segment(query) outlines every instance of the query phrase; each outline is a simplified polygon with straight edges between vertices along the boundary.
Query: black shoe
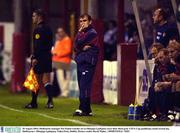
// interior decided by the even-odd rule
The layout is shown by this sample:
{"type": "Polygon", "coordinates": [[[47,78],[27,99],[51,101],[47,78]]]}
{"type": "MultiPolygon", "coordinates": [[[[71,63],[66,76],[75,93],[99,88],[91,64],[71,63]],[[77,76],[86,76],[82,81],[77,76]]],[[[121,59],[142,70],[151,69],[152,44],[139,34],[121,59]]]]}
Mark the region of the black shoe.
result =
{"type": "Polygon", "coordinates": [[[176,112],[175,119],[176,122],[180,123],[180,112],[176,112]]]}
{"type": "Polygon", "coordinates": [[[26,105],[25,108],[30,109],[34,109],[38,107],[37,103],[30,103],[26,105]]]}
{"type": "Polygon", "coordinates": [[[147,120],[148,122],[150,118],[151,120],[152,113],[147,113],[142,116],[142,120],[146,120],[145,121],[147,120]]]}
{"type": "Polygon", "coordinates": [[[170,121],[170,119],[167,114],[161,114],[160,118],[159,116],[159,121],[170,121]]]}
{"type": "Polygon", "coordinates": [[[93,116],[92,112],[88,113],[86,113],[86,116],[93,116]]]}
{"type": "Polygon", "coordinates": [[[149,121],[154,121],[158,120],[159,117],[155,114],[150,114],[152,115],[148,116],[146,120],[149,121]]]}
{"type": "Polygon", "coordinates": [[[167,121],[170,122],[174,122],[175,120],[176,112],[171,110],[169,110],[167,116],[167,121]]]}
{"type": "Polygon", "coordinates": [[[92,112],[88,113],[86,112],[82,112],[82,110],[77,109],[73,114],[73,116],[92,116],[93,115],[92,112]]]}
{"type": "Polygon", "coordinates": [[[46,108],[50,109],[53,108],[54,108],[53,102],[51,102],[53,101],[49,102],[46,104],[46,108]]]}

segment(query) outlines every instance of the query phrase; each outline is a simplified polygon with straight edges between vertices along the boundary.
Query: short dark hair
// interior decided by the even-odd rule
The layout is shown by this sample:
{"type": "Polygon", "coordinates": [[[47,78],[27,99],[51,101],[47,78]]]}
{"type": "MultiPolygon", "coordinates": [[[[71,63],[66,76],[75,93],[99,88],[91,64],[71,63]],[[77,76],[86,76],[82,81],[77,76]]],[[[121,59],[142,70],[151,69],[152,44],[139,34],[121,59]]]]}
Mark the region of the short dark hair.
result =
{"type": "Polygon", "coordinates": [[[58,26],[57,30],[60,29],[61,29],[66,33],[67,33],[64,27],[63,29],[63,26],[58,26]]]}
{"type": "Polygon", "coordinates": [[[89,14],[85,13],[81,15],[80,15],[79,19],[82,18],[87,17],[90,22],[92,20],[92,18],[89,14]]]}
{"type": "Polygon", "coordinates": [[[33,11],[35,13],[39,16],[43,18],[44,20],[46,16],[45,10],[44,12],[42,9],[41,9],[37,9],[33,11]]]}
{"type": "Polygon", "coordinates": [[[162,16],[164,20],[167,20],[168,15],[167,14],[167,13],[164,8],[159,8],[159,12],[161,16],[162,16]]]}

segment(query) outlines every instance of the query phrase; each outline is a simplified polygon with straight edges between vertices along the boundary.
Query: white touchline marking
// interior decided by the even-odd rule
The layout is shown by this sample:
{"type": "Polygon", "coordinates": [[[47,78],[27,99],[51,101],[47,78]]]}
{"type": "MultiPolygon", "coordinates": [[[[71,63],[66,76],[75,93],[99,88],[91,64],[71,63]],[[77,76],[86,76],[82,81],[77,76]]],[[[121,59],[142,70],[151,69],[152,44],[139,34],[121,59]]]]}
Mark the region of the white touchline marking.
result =
{"type": "MultiPolygon", "coordinates": [[[[40,116],[46,117],[47,118],[61,121],[68,121],[74,123],[83,125],[88,126],[95,126],[95,125],[88,123],[77,120],[71,119],[62,119],[50,116],[42,113],[30,112],[26,112],[27,113],[31,113],[38,114],[40,116]]],[[[25,113],[25,111],[20,110],[9,107],[4,105],[0,104],[0,107],[5,109],[17,112],[24,113],[25,113]]]]}
{"type": "Polygon", "coordinates": [[[62,119],[53,117],[45,114],[39,113],[37,113],[38,115],[48,118],[56,120],[65,121],[73,122],[74,123],[88,126],[93,126],[93,124],[91,124],[77,120],[71,119],[62,119]]]}
{"type": "Polygon", "coordinates": [[[25,111],[15,109],[13,108],[9,108],[11,107],[5,106],[0,104],[0,107],[8,110],[19,112],[23,113],[25,111]]]}

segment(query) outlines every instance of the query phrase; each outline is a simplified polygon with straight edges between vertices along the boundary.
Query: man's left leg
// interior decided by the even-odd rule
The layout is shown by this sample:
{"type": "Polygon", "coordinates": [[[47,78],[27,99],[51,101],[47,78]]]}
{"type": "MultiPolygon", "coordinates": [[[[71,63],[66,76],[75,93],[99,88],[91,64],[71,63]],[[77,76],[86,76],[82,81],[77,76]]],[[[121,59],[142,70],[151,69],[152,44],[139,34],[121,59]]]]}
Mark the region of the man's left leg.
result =
{"type": "Polygon", "coordinates": [[[53,103],[52,94],[52,85],[50,81],[50,73],[44,73],[43,76],[43,81],[44,87],[46,91],[48,97],[47,108],[53,108],[54,107],[53,103]]]}
{"type": "Polygon", "coordinates": [[[77,112],[76,114],[76,111],[74,115],[81,116],[91,116],[92,114],[91,106],[90,103],[91,89],[93,78],[94,72],[94,68],[88,68],[86,69],[80,73],[80,77],[81,77],[79,81],[80,92],[79,101],[80,99],[80,104],[79,109],[81,112],[82,113],[77,112]]]}

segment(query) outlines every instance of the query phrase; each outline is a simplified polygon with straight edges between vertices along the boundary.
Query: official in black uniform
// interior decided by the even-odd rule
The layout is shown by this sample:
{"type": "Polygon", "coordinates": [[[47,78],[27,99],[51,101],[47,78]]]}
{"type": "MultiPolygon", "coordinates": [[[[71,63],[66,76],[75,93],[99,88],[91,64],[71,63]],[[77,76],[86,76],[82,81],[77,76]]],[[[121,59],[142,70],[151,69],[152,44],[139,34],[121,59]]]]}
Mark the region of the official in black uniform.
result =
{"type": "MultiPolygon", "coordinates": [[[[53,108],[52,93],[52,86],[50,82],[50,73],[52,70],[52,63],[51,50],[53,43],[53,37],[51,29],[45,24],[45,13],[40,9],[33,11],[32,18],[33,22],[36,26],[33,33],[33,53],[31,57],[31,63],[37,78],[39,83],[43,83],[45,89],[48,97],[47,108],[53,108]]],[[[38,92],[35,94],[33,91],[32,94],[32,101],[24,107],[29,109],[33,108],[37,108],[37,100],[38,92]]]]}

